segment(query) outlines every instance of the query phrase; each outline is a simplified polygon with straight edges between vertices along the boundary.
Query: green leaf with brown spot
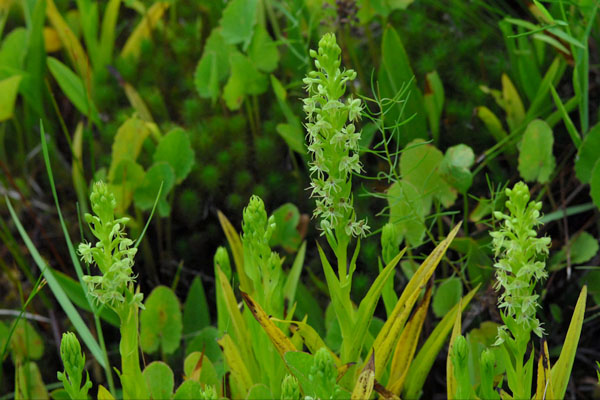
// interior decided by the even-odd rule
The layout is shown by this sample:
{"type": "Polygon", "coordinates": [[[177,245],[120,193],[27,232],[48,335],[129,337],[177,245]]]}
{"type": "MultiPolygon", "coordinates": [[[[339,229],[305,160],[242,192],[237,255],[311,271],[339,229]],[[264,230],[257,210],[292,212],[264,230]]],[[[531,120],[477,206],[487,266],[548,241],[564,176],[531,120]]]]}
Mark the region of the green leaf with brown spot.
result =
{"type": "Polygon", "coordinates": [[[143,351],[150,353],[158,351],[160,347],[167,354],[171,354],[179,348],[182,332],[182,319],[179,301],[177,297],[170,288],[163,286],[159,286],[153,290],[144,303],[145,309],[141,311],[140,320],[140,345],[143,351]]]}

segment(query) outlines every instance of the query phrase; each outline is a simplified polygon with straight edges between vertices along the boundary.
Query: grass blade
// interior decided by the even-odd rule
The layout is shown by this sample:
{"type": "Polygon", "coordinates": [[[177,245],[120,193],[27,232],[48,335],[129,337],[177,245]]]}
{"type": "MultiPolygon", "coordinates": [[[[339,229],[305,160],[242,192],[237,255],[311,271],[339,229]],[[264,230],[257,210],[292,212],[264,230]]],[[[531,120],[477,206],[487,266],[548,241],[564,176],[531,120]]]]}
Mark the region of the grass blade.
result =
{"type": "Polygon", "coordinates": [[[42,273],[54,295],[74,326],[83,341],[99,363],[103,368],[107,368],[106,360],[102,351],[99,345],[62,288],[32,242],[19,220],[8,198],[9,197],[5,197],[6,204],[17,228],[31,255],[42,273]]]}
{"type": "Polygon", "coordinates": [[[587,286],[584,286],[581,291],[575,308],[559,358],[551,370],[551,380],[556,398],[564,398],[566,390],[569,380],[582,328],[585,311],[587,292],[587,286]]]}

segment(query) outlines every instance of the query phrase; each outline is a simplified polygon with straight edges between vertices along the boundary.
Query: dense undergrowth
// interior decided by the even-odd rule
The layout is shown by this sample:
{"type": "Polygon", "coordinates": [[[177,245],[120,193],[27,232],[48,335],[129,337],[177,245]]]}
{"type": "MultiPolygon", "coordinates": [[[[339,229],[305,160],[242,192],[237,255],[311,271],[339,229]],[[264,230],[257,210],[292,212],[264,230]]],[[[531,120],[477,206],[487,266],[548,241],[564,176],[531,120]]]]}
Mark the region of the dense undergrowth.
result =
{"type": "Polygon", "coordinates": [[[0,398],[304,399],[349,398],[591,398],[600,395],[597,371],[600,292],[598,221],[600,202],[600,38],[598,4],[595,0],[514,2],[377,0],[176,0],[154,1],[122,0],[0,0],[0,301],[0,398]]]}

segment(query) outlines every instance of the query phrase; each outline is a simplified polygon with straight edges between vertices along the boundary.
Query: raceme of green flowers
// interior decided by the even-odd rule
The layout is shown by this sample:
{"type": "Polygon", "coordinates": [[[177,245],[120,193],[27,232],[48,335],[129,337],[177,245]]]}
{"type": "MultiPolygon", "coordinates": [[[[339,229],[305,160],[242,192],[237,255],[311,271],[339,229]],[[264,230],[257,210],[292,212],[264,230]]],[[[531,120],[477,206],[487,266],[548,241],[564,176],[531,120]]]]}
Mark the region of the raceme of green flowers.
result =
{"type": "MultiPolygon", "coordinates": [[[[532,331],[541,337],[543,332],[539,321],[536,316],[536,310],[538,306],[538,295],[534,293],[536,283],[547,276],[543,259],[548,253],[550,238],[546,237],[538,238],[534,228],[540,224],[540,211],[542,206],[541,202],[529,202],[530,198],[529,188],[525,183],[519,182],[511,189],[506,189],[506,194],[509,199],[506,203],[509,213],[495,212],[495,217],[503,221],[502,229],[490,233],[493,239],[492,243],[497,260],[495,264],[496,270],[496,289],[502,291],[499,297],[499,308],[503,310],[503,316],[514,320],[518,326],[525,327],[527,331],[532,331]]],[[[499,344],[506,339],[507,330],[504,326],[500,331],[498,340],[499,344]]]]}
{"type": "MultiPolygon", "coordinates": [[[[78,248],[79,253],[84,261],[90,265],[97,265],[102,275],[87,275],[82,278],[88,285],[90,294],[101,304],[105,304],[118,309],[126,300],[135,279],[132,269],[137,248],[132,247],[133,241],[127,238],[123,228],[129,219],[125,217],[115,219],[114,212],[116,205],[115,197],[106,184],[100,181],[95,183],[90,198],[92,209],[96,215],[85,213],[85,219],[98,242],[94,245],[90,243],[81,243],[78,248]]],[[[143,294],[138,293],[130,297],[130,301],[142,307],[143,294]]]]}
{"type": "Polygon", "coordinates": [[[354,124],[360,117],[362,109],[361,100],[350,97],[344,102],[344,97],[347,82],[354,80],[357,74],[352,70],[340,70],[340,58],[341,50],[333,33],[326,33],[320,41],[318,51],[310,50],[310,56],[315,59],[316,70],[310,72],[304,80],[309,97],[303,100],[307,120],[306,127],[308,134],[308,149],[313,158],[310,167],[312,196],[317,197],[317,206],[313,216],[321,218],[321,227],[324,231],[335,230],[338,236],[344,232],[347,236],[364,237],[369,228],[365,220],[357,220],[355,215],[351,190],[351,175],[362,170],[358,152],[361,133],[354,124]]]}

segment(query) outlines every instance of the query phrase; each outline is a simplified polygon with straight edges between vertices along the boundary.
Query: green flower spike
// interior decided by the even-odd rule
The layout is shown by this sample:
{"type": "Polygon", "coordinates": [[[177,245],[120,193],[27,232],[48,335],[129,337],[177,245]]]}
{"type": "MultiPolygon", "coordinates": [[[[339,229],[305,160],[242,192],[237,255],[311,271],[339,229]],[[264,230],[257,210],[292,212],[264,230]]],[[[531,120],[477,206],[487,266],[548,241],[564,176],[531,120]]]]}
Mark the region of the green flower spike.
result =
{"type": "Polygon", "coordinates": [[[340,70],[341,61],[340,57],[341,51],[332,32],[323,36],[319,43],[318,51],[311,50],[310,55],[315,61],[316,71],[311,71],[304,80],[309,97],[303,100],[307,119],[306,127],[308,142],[308,149],[312,156],[310,167],[312,196],[317,198],[314,216],[321,218],[321,227],[325,232],[336,230],[338,237],[343,232],[347,236],[364,237],[369,228],[365,220],[357,221],[353,206],[353,200],[351,190],[351,175],[362,170],[358,152],[361,133],[354,124],[360,117],[362,106],[361,99],[348,98],[345,103],[342,98],[345,94],[347,82],[355,79],[356,73],[352,70],[340,70]]]}
{"type": "Polygon", "coordinates": [[[71,332],[63,333],[60,349],[60,354],[65,370],[64,372],[58,372],[57,377],[63,384],[64,388],[72,399],[86,399],[88,391],[92,388],[92,383],[89,378],[89,375],[86,371],[86,381],[82,388],[82,375],[85,365],[85,357],[81,350],[80,344],[75,334],[71,332]]]}
{"type": "Polygon", "coordinates": [[[301,394],[298,380],[294,376],[287,374],[282,382],[281,389],[281,400],[296,400],[300,399],[301,394]]]}
{"type": "Polygon", "coordinates": [[[506,194],[509,200],[505,203],[510,213],[495,212],[494,216],[504,222],[499,231],[489,233],[493,239],[492,243],[497,260],[495,264],[497,281],[494,288],[502,291],[498,300],[504,321],[508,326],[504,326],[499,329],[499,336],[496,344],[500,344],[508,338],[509,329],[517,340],[529,341],[529,332],[533,331],[537,335],[541,337],[543,333],[540,323],[536,316],[536,310],[539,296],[534,291],[536,283],[547,276],[543,259],[548,254],[550,242],[548,237],[538,238],[535,229],[540,223],[540,211],[542,206],[541,202],[530,202],[530,195],[528,186],[522,182],[518,182],[512,189],[506,189],[506,194]]]}
{"type": "Polygon", "coordinates": [[[107,185],[101,181],[95,183],[90,198],[93,212],[97,215],[85,214],[85,219],[98,242],[94,245],[90,243],[81,243],[77,249],[82,259],[89,265],[97,265],[102,275],[84,276],[83,280],[87,283],[91,295],[101,304],[105,304],[117,309],[128,300],[143,308],[142,303],[143,294],[133,294],[133,284],[135,280],[132,269],[137,249],[133,246],[133,241],[127,238],[123,228],[129,219],[125,218],[114,219],[114,211],[116,204],[115,196],[108,190],[107,185]]]}
{"type": "Polygon", "coordinates": [[[242,241],[244,256],[244,268],[248,276],[252,280],[255,292],[256,299],[265,309],[270,314],[281,316],[283,312],[282,304],[276,300],[281,298],[283,285],[282,260],[278,254],[272,251],[269,245],[269,241],[275,229],[275,220],[273,216],[268,219],[263,200],[260,197],[253,195],[243,213],[242,233],[242,241]]]}

